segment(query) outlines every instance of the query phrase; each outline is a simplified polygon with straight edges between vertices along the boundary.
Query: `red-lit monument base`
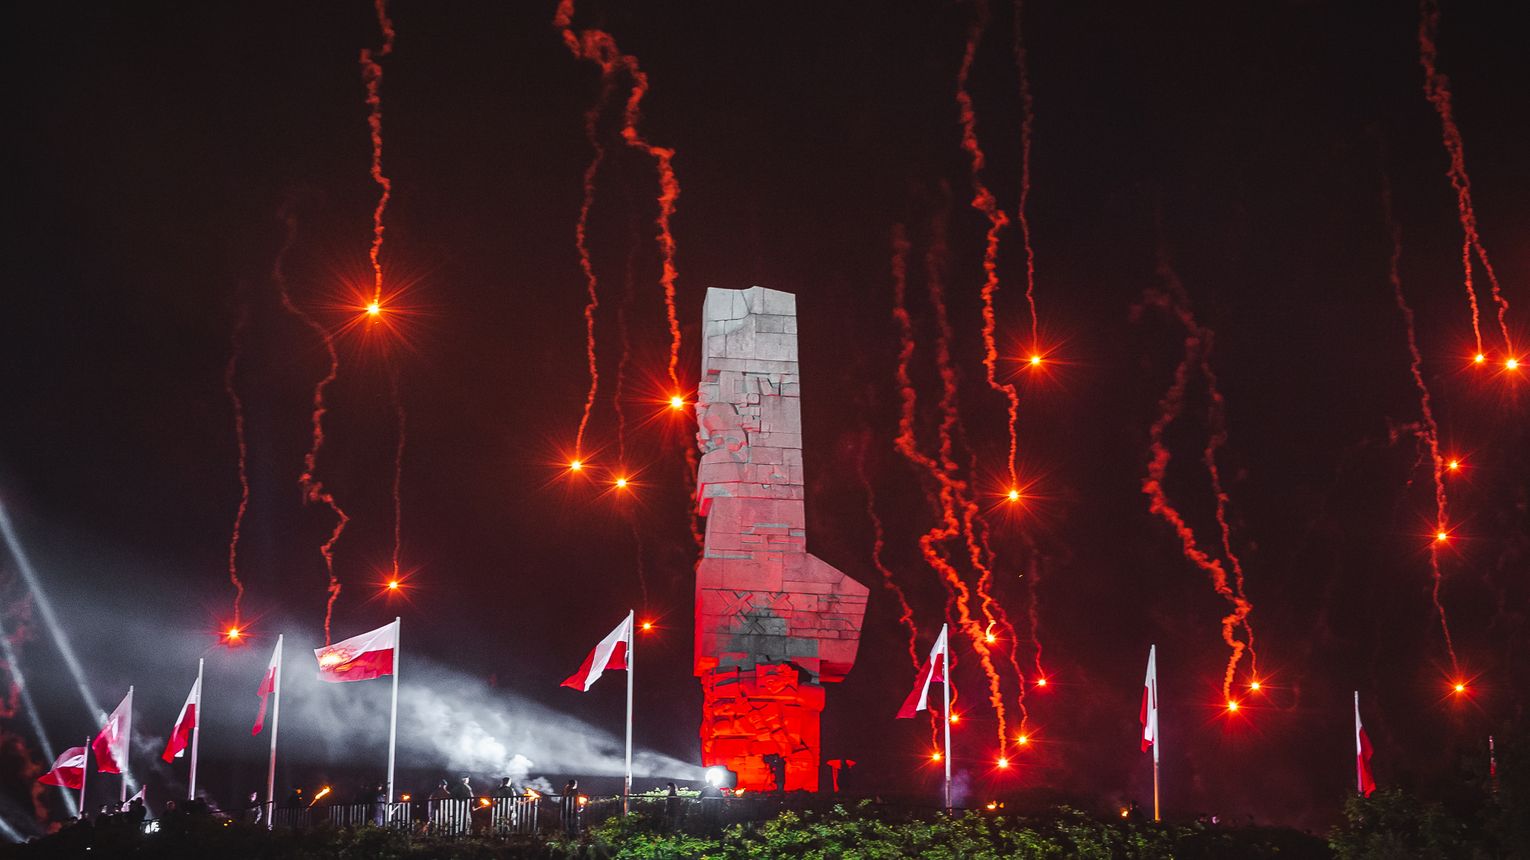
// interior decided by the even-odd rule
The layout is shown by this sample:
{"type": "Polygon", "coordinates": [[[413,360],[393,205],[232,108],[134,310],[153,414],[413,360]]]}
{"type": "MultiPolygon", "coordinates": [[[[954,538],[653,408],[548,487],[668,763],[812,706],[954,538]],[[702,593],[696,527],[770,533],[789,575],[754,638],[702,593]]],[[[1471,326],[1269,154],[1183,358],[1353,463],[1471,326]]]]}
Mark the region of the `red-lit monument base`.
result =
{"type": "Polygon", "coordinates": [[[799,671],[790,664],[758,665],[754,670],[727,669],[709,672],[701,676],[704,700],[701,733],[702,762],[706,766],[722,765],[738,774],[738,786],[752,791],[817,791],[819,783],[820,739],[820,717],[825,701],[824,687],[799,681],[799,671]],[[765,757],[772,754],[780,755],[785,761],[785,786],[778,786],[765,757]]]}

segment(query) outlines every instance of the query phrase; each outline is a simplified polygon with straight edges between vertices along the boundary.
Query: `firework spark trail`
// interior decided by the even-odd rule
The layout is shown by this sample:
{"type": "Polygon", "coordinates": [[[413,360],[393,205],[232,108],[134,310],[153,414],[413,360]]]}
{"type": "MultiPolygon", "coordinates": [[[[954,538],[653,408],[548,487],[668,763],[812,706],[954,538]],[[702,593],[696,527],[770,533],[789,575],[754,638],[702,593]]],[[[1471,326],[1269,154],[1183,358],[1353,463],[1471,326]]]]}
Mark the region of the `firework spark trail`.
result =
{"type": "Polygon", "coordinates": [[[596,29],[573,31],[572,24],[575,8],[574,0],[560,0],[553,23],[560,31],[565,44],[577,58],[592,62],[601,67],[603,78],[610,78],[620,71],[626,74],[632,85],[624,106],[621,135],[626,145],[643,152],[654,160],[659,179],[660,190],[657,199],[659,213],[655,221],[661,256],[661,282],[671,340],[667,370],[673,392],[680,391],[678,372],[681,333],[676,306],[676,245],[670,225],[680,189],[672,164],[674,149],[653,145],[640,132],[641,104],[649,89],[649,80],[635,56],[622,53],[613,37],[604,31],[596,29]]]}
{"type": "Polygon", "coordinates": [[[1427,98],[1438,114],[1442,124],[1442,140],[1450,160],[1448,175],[1457,197],[1459,219],[1463,232],[1462,258],[1465,288],[1468,296],[1477,351],[1480,355],[1483,349],[1479,318],[1479,309],[1473,279],[1472,256],[1475,252],[1488,278],[1506,351],[1512,357],[1513,349],[1507,323],[1508,302],[1503,296],[1498,278],[1480,238],[1472,197],[1470,179],[1465,166],[1464,141],[1455,120],[1448,77],[1439,70],[1437,40],[1440,12],[1437,0],[1421,0],[1418,37],[1421,63],[1425,73],[1424,90],[1427,98]]]}
{"type": "MultiPolygon", "coordinates": [[[[1252,637],[1248,616],[1252,608],[1248,601],[1230,586],[1227,572],[1222,562],[1201,549],[1194,532],[1168,498],[1164,485],[1171,457],[1164,440],[1167,427],[1183,415],[1186,393],[1192,372],[1209,373],[1208,357],[1211,345],[1211,331],[1198,324],[1189,309],[1183,286],[1162,253],[1156,270],[1170,292],[1150,288],[1146,296],[1147,302],[1171,312],[1185,326],[1184,355],[1175,369],[1173,383],[1159,403],[1160,414],[1150,427],[1150,459],[1141,488],[1150,498],[1150,510],[1171,526],[1180,540],[1183,554],[1209,577],[1215,591],[1232,605],[1232,610],[1221,619],[1222,638],[1231,650],[1224,674],[1222,690],[1224,697],[1229,697],[1237,666],[1248,647],[1248,642],[1237,638],[1236,630],[1243,627],[1248,639],[1252,637]]],[[[1207,376],[1208,386],[1215,382],[1207,376]]]]}
{"type": "Polygon", "coordinates": [[[1029,626],[1028,630],[1033,651],[1036,677],[1044,681],[1046,674],[1043,665],[1043,648],[1040,632],[1039,586],[1042,578],[1043,563],[1039,548],[1032,537],[1026,533],[1025,538],[1030,555],[1027,575],[1028,589],[1027,616],[1029,626]]]}
{"type": "MultiPolygon", "coordinates": [[[[1422,357],[1417,343],[1414,313],[1403,292],[1400,275],[1401,230],[1393,214],[1391,190],[1388,178],[1383,173],[1381,193],[1384,220],[1391,244],[1388,275],[1394,299],[1403,320],[1409,350],[1411,375],[1418,391],[1422,424],[1417,434],[1426,445],[1431,462],[1436,509],[1436,534],[1448,534],[1447,500],[1444,481],[1445,463],[1440,451],[1438,426],[1433,411],[1431,394],[1422,373],[1422,357]]],[[[1439,620],[1444,641],[1455,675],[1459,678],[1460,668],[1441,597],[1442,575],[1438,539],[1429,542],[1429,555],[1432,581],[1431,596],[1439,620]]]]}
{"type": "Polygon", "coordinates": [[[1031,319],[1031,355],[1040,355],[1039,324],[1035,295],[1036,276],[1035,257],[1027,208],[1031,190],[1031,162],[1034,122],[1034,104],[1030,83],[1028,55],[1024,40],[1023,17],[1024,0],[1015,0],[1013,7],[1013,52],[1018,75],[1020,103],[1022,111],[1021,138],[1020,188],[1016,214],[1026,259],[1026,296],[1031,319]]]}
{"type": "Polygon", "coordinates": [[[1232,570],[1234,592],[1243,614],[1244,639],[1250,660],[1250,675],[1257,679],[1257,654],[1252,626],[1246,620],[1253,607],[1247,599],[1245,588],[1245,573],[1241,560],[1232,547],[1231,531],[1227,510],[1230,500],[1222,482],[1216,454],[1227,442],[1225,399],[1217,386],[1217,378],[1210,365],[1209,337],[1202,352],[1199,370],[1206,384],[1210,402],[1208,410],[1209,438],[1203,452],[1203,462],[1207,469],[1215,501],[1215,518],[1219,528],[1223,554],[1232,570]]]}
{"type": "Polygon", "coordinates": [[[237,629],[241,627],[241,607],[245,589],[238,573],[238,550],[241,537],[242,522],[247,512],[250,499],[250,486],[247,468],[248,450],[245,428],[244,405],[236,386],[237,369],[243,346],[242,341],[249,315],[247,306],[240,306],[231,340],[231,350],[223,376],[224,389],[232,407],[237,455],[237,472],[240,489],[240,497],[231,531],[228,552],[228,577],[235,590],[233,606],[233,626],[237,629]]]}
{"type": "Polygon", "coordinates": [[[396,34],[387,12],[387,0],[374,0],[375,11],[384,42],[375,52],[369,48],[362,48],[359,58],[366,91],[366,103],[369,110],[368,121],[372,150],[370,173],[379,190],[379,196],[373,212],[373,235],[369,256],[374,278],[373,303],[381,303],[383,297],[380,258],[385,230],[383,220],[391,195],[391,180],[384,174],[382,166],[383,137],[380,89],[383,73],[379,60],[391,54],[396,34]]]}
{"type": "Polygon", "coordinates": [[[582,199],[576,224],[575,237],[580,267],[586,281],[587,301],[584,310],[586,330],[587,361],[590,384],[576,435],[575,458],[582,460],[584,436],[593,410],[598,391],[599,381],[596,341],[596,313],[599,307],[598,284],[588,244],[588,222],[595,198],[597,176],[604,159],[606,151],[598,136],[598,123],[612,86],[610,72],[603,69],[601,91],[584,116],[585,136],[592,150],[592,156],[582,176],[582,199]]]}
{"type": "Polygon", "coordinates": [[[349,522],[349,517],[315,476],[318,456],[325,440],[323,419],[328,409],[325,399],[326,388],[338,378],[340,366],[339,357],[332,335],[319,322],[293,302],[289,291],[284,268],[286,257],[295,243],[297,226],[296,216],[289,210],[284,214],[286,231],[285,239],[273,265],[272,275],[281,305],[320,338],[329,361],[326,373],[316,384],[313,391],[311,420],[312,442],[304,457],[303,470],[298,480],[306,504],[319,503],[329,508],[336,518],[332,532],[320,548],[328,577],[324,630],[326,645],[331,642],[331,623],[334,605],[341,591],[341,583],[334,572],[334,548],[349,522]]]}
{"type": "Polygon", "coordinates": [[[1007,470],[1011,490],[1019,485],[1016,464],[1018,446],[1017,429],[1019,403],[1017,390],[1013,384],[1000,383],[997,377],[998,354],[995,337],[996,326],[995,295],[999,288],[998,261],[1002,231],[1009,223],[1008,217],[999,207],[995,197],[982,178],[986,157],[977,136],[975,111],[968,84],[974,60],[989,19],[987,0],[978,0],[974,22],[970,25],[957,79],[956,98],[959,109],[963,149],[969,154],[971,183],[975,194],[969,204],[983,214],[989,223],[985,238],[983,265],[985,280],[981,291],[985,377],[990,388],[1006,397],[1007,405],[1007,428],[1009,439],[1007,470]]]}
{"type": "MultiPolygon", "coordinates": [[[[997,717],[1000,746],[1004,747],[1008,735],[1001,682],[982,628],[970,612],[971,592],[959,573],[948,561],[940,547],[962,533],[961,523],[956,514],[957,487],[960,481],[919,448],[916,435],[917,393],[910,376],[909,367],[916,345],[912,323],[906,307],[908,241],[903,226],[896,225],[893,234],[894,319],[899,329],[900,347],[896,377],[900,391],[899,433],[894,446],[912,464],[925,470],[937,484],[940,523],[919,537],[920,550],[927,564],[941,576],[948,593],[947,613],[955,609],[959,629],[966,634],[977,654],[989,687],[989,701],[997,717]]],[[[941,449],[949,452],[952,421],[947,413],[941,423],[941,449]]],[[[955,372],[948,360],[938,365],[942,377],[955,383],[955,372]]],[[[943,238],[938,230],[935,241],[937,246],[943,245],[943,238]]],[[[932,285],[932,295],[940,298],[938,289],[932,285]]]]}
{"type": "Polygon", "coordinates": [[[918,629],[913,617],[913,611],[904,592],[898,585],[893,573],[886,565],[883,557],[886,543],[886,536],[883,522],[876,510],[876,494],[867,470],[867,451],[872,443],[872,434],[869,428],[864,428],[858,443],[857,474],[866,498],[866,512],[873,528],[873,544],[871,556],[874,567],[882,577],[882,586],[891,593],[897,602],[900,623],[907,629],[909,636],[908,646],[912,665],[917,672],[921,668],[917,639],[918,629]]]}

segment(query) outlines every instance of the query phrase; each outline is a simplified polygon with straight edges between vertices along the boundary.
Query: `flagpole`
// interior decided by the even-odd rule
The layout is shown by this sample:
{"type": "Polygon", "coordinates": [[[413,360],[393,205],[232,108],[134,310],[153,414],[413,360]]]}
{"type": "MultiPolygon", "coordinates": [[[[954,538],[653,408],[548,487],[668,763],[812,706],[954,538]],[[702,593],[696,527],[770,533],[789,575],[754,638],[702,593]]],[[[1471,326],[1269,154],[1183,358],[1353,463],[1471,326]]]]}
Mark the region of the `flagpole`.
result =
{"type": "Polygon", "coordinates": [[[127,695],[128,705],[128,715],[126,731],[127,738],[123,750],[123,761],[121,765],[122,772],[120,778],[119,805],[125,804],[127,797],[127,785],[130,772],[128,762],[130,758],[131,746],[132,700],[134,688],[131,684],[127,695]]]}
{"type": "Polygon", "coordinates": [[[635,625],[635,611],[630,610],[627,622],[627,695],[626,718],[625,777],[623,791],[623,815],[629,814],[629,799],[633,781],[632,758],[634,679],[633,675],[635,663],[634,655],[635,625]]]}
{"type": "Polygon", "coordinates": [[[399,668],[401,645],[401,617],[395,617],[392,677],[392,686],[387,785],[387,802],[392,803],[394,799],[398,698],[399,668]]]}
{"type": "Polygon", "coordinates": [[[86,736],[84,748],[85,754],[82,768],[81,785],[79,791],[79,807],[82,821],[87,813],[87,808],[85,804],[86,796],[86,785],[89,767],[92,756],[92,748],[90,736],[86,736]]]}
{"type": "Polygon", "coordinates": [[[1357,748],[1356,757],[1357,794],[1364,796],[1363,766],[1363,753],[1359,746],[1359,734],[1361,730],[1358,697],[1358,691],[1354,691],[1354,700],[1355,732],[1357,748]]]}
{"type": "Polygon", "coordinates": [[[276,646],[276,660],[274,684],[274,700],[272,717],[267,787],[265,821],[268,830],[272,829],[274,813],[274,784],[278,727],[279,723],[283,653],[283,635],[279,634],[276,646]]]}
{"type": "Polygon", "coordinates": [[[1150,659],[1152,663],[1152,682],[1150,719],[1152,723],[1153,787],[1154,823],[1161,822],[1160,807],[1160,754],[1161,740],[1158,713],[1159,709],[1158,680],[1156,669],[1156,644],[1150,647],[1150,659]]]}
{"type": "Polygon", "coordinates": [[[951,785],[952,781],[951,728],[951,699],[950,695],[952,680],[949,655],[951,650],[948,638],[948,624],[943,624],[941,636],[945,644],[942,655],[943,665],[943,687],[944,707],[943,711],[944,731],[944,771],[945,781],[944,794],[945,806],[948,812],[952,809],[951,785]]]}
{"type": "Polygon", "coordinates": [[[205,659],[199,658],[199,666],[196,687],[197,692],[192,733],[188,800],[195,800],[195,794],[198,759],[200,724],[202,717],[202,684],[205,659]]]}

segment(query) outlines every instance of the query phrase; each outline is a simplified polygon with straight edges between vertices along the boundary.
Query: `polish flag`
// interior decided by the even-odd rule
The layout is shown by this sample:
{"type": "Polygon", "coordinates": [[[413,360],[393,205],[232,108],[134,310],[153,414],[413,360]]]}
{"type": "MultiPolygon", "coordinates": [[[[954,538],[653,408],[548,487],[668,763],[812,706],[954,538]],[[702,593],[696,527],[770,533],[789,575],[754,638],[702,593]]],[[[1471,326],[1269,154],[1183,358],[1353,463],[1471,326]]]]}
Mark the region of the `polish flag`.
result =
{"type": "Polygon", "coordinates": [[[578,670],[560,685],[586,692],[599,679],[605,670],[624,670],[628,669],[627,658],[627,646],[633,634],[631,614],[629,615],[594,648],[585,659],[578,670]]]}
{"type": "Polygon", "coordinates": [[[1359,793],[1363,796],[1368,797],[1372,794],[1376,787],[1371,770],[1370,761],[1373,755],[1372,745],[1363,727],[1358,706],[1358,691],[1355,695],[1355,721],[1356,743],[1357,785],[1359,793]]]}
{"type": "Polygon", "coordinates": [[[262,731],[268,703],[268,698],[275,690],[281,655],[279,649],[274,649],[270,662],[257,691],[260,701],[260,707],[252,731],[252,735],[257,735],[262,731]]]}
{"type": "Polygon", "coordinates": [[[1159,736],[1158,717],[1159,704],[1156,671],[1156,645],[1150,647],[1140,718],[1143,729],[1140,748],[1145,752],[1153,748],[1156,762],[1157,758],[1156,744],[1159,736]]]}
{"type": "Polygon", "coordinates": [[[201,678],[198,677],[190,691],[167,742],[162,758],[167,764],[182,756],[189,745],[191,736],[199,721],[199,712],[201,704],[201,678]]]}
{"type": "Polygon", "coordinates": [[[105,724],[92,744],[99,773],[122,773],[126,767],[131,729],[131,721],[133,693],[131,687],[127,695],[107,719],[105,724]]]}
{"type": "Polygon", "coordinates": [[[945,627],[933,645],[929,657],[920,670],[913,689],[897,714],[897,718],[913,718],[916,712],[927,709],[928,705],[929,688],[932,682],[945,683],[945,671],[949,661],[947,632],[945,627]]]}
{"type": "Polygon", "coordinates": [[[64,751],[57,759],[50,770],[38,778],[36,782],[77,790],[83,786],[84,772],[87,765],[87,751],[85,747],[73,747],[64,751]]]}
{"type": "Polygon", "coordinates": [[[318,680],[335,683],[366,680],[392,674],[398,640],[398,621],[376,630],[315,650],[319,668],[318,680]]]}

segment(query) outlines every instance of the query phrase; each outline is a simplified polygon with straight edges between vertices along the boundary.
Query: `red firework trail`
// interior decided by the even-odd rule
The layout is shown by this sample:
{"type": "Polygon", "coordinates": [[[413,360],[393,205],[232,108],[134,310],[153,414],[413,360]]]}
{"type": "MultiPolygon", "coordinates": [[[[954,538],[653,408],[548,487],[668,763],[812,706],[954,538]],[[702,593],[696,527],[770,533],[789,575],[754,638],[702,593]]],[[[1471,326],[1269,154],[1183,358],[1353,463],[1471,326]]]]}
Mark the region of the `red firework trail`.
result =
{"type": "Polygon", "coordinates": [[[395,367],[390,374],[390,401],[395,413],[396,425],[396,440],[392,486],[393,521],[392,574],[391,581],[398,581],[400,574],[400,565],[402,530],[402,502],[401,489],[404,457],[407,439],[407,415],[400,393],[399,371],[395,367]]]}
{"type": "MultiPolygon", "coordinates": [[[[971,592],[957,570],[948,561],[939,547],[962,532],[961,525],[955,513],[958,481],[932,458],[919,450],[916,434],[917,392],[912,383],[909,367],[916,345],[912,323],[906,307],[908,242],[904,228],[896,224],[893,234],[894,319],[899,329],[900,349],[896,376],[900,391],[899,433],[894,445],[910,463],[925,470],[937,484],[940,523],[918,539],[921,552],[927,564],[940,575],[949,595],[948,610],[955,608],[959,629],[967,635],[978,657],[988,683],[990,704],[997,717],[1001,749],[1007,741],[1006,717],[1001,684],[983,629],[972,616],[970,609],[971,592]]],[[[941,423],[942,450],[949,450],[951,427],[948,416],[941,423]]],[[[942,376],[955,380],[955,373],[948,360],[939,366],[942,376]]],[[[936,243],[944,241],[937,232],[936,243]]]]}
{"type": "Polygon", "coordinates": [[[1020,189],[1016,213],[1026,259],[1026,296],[1031,319],[1031,355],[1040,355],[1039,322],[1035,297],[1035,257],[1027,208],[1031,189],[1031,162],[1034,122],[1034,104],[1030,83],[1028,56],[1023,36],[1023,0],[1015,0],[1013,7],[1013,51],[1018,75],[1020,100],[1022,112],[1021,139],[1020,189]]]}
{"type": "Polygon", "coordinates": [[[872,562],[875,568],[882,577],[882,584],[893,596],[897,602],[900,623],[907,629],[909,636],[908,647],[912,665],[917,672],[921,666],[917,638],[918,630],[913,617],[913,611],[904,592],[898,585],[893,573],[886,565],[883,559],[886,541],[884,525],[876,510],[876,498],[874,489],[867,471],[867,451],[872,443],[872,432],[865,428],[858,443],[857,473],[866,497],[866,511],[873,528],[872,562]]]}
{"type": "Polygon", "coordinates": [[[330,535],[320,548],[328,577],[325,619],[325,644],[331,643],[330,629],[334,605],[341,591],[341,584],[334,570],[334,549],[350,518],[315,476],[318,456],[325,440],[323,418],[327,411],[324,391],[338,377],[340,362],[332,335],[316,320],[293,302],[288,289],[284,269],[285,259],[295,241],[297,223],[295,215],[288,210],[285,214],[286,230],[285,240],[273,266],[273,278],[283,308],[298,319],[321,339],[329,361],[328,371],[315,385],[312,398],[313,407],[311,416],[312,440],[309,451],[304,455],[304,465],[299,481],[305,503],[323,503],[336,516],[336,523],[330,535]]]}
{"type": "Polygon", "coordinates": [[[250,486],[247,468],[248,451],[243,401],[237,391],[236,380],[238,361],[242,353],[242,337],[248,321],[248,307],[240,306],[232,337],[232,347],[224,372],[224,389],[233,411],[240,497],[231,531],[228,553],[228,577],[235,590],[232,625],[236,629],[241,628],[241,605],[245,590],[238,574],[238,550],[241,537],[242,522],[247,512],[250,498],[250,486]]]}
{"type": "Polygon", "coordinates": [[[383,297],[380,258],[384,237],[383,219],[391,194],[391,181],[382,170],[382,153],[383,145],[380,88],[383,70],[378,60],[391,54],[396,39],[392,21],[388,16],[386,0],[374,0],[376,16],[384,41],[375,52],[368,48],[362,48],[359,58],[366,91],[366,103],[369,109],[368,123],[372,148],[370,173],[379,190],[379,196],[373,212],[373,235],[369,256],[374,276],[373,303],[380,304],[383,297]]]}
{"type": "Polygon", "coordinates": [[[565,44],[576,57],[595,63],[601,68],[604,79],[620,71],[626,74],[632,84],[624,108],[621,135],[626,145],[643,152],[654,160],[659,178],[660,191],[657,197],[659,212],[655,222],[661,255],[661,282],[671,340],[667,371],[674,393],[680,390],[678,371],[681,333],[676,306],[676,288],[675,243],[670,225],[680,190],[672,165],[674,149],[652,145],[640,132],[641,104],[649,89],[649,82],[636,57],[622,53],[612,35],[596,28],[574,32],[571,25],[575,10],[574,0],[560,0],[553,23],[561,32],[565,44]]]}
{"type": "Polygon", "coordinates": [[[989,388],[1004,395],[1007,401],[1009,446],[1007,461],[1009,488],[1016,488],[1019,484],[1016,467],[1017,450],[1018,392],[1014,385],[999,382],[997,376],[998,353],[995,338],[995,295],[999,287],[998,264],[1001,232],[1010,222],[982,178],[986,158],[977,136],[975,111],[968,84],[973,63],[989,19],[987,0],[978,0],[974,20],[969,29],[957,80],[956,99],[959,107],[963,149],[969,154],[970,176],[974,194],[970,204],[987,218],[989,225],[985,238],[983,265],[985,279],[981,292],[985,375],[989,388]]]}
{"type": "Polygon", "coordinates": [[[1418,37],[1421,63],[1425,74],[1424,91],[1428,100],[1439,115],[1442,125],[1442,140],[1449,157],[1448,176],[1457,196],[1459,218],[1463,232],[1462,260],[1465,286],[1471,310],[1474,335],[1478,354],[1483,351],[1479,319],[1479,310],[1474,286],[1472,256],[1475,252],[1489,280],[1492,295],[1497,306],[1497,317],[1507,353],[1511,358],[1514,354],[1507,323],[1508,302],[1503,296],[1498,278],[1480,237],[1472,199],[1470,179],[1465,166],[1464,142],[1453,115],[1452,97],[1448,77],[1439,71],[1437,39],[1440,15],[1437,0],[1421,0],[1418,37]]]}
{"type": "Polygon", "coordinates": [[[1196,322],[1186,303],[1183,288],[1165,257],[1161,255],[1157,271],[1171,292],[1149,289],[1147,302],[1172,312],[1185,325],[1184,355],[1175,370],[1173,383],[1160,402],[1160,414],[1150,427],[1150,459],[1141,490],[1150,497],[1150,510],[1171,526],[1180,540],[1183,554],[1209,577],[1215,591],[1234,607],[1221,621],[1223,640],[1231,650],[1223,681],[1222,694],[1229,698],[1237,665],[1249,644],[1235,636],[1238,628],[1249,630],[1248,616],[1253,606],[1229,585],[1227,573],[1221,561],[1201,549],[1194,532],[1170,501],[1163,485],[1171,458],[1163,437],[1169,425],[1183,414],[1185,396],[1192,370],[1208,371],[1207,357],[1210,347],[1211,332],[1196,322]]]}
{"type": "Polygon", "coordinates": [[[587,241],[588,224],[595,197],[597,175],[605,156],[605,147],[599,142],[598,129],[599,120],[611,88],[611,74],[603,67],[601,92],[584,115],[584,131],[592,152],[592,157],[583,174],[581,204],[576,224],[575,237],[580,266],[586,280],[587,302],[584,311],[586,330],[587,362],[590,384],[576,435],[575,458],[583,460],[583,441],[598,392],[599,380],[596,344],[596,313],[599,307],[598,284],[587,241]]]}
{"type": "MultiPolygon", "coordinates": [[[[1400,277],[1401,231],[1393,215],[1391,191],[1388,178],[1383,174],[1381,191],[1384,222],[1389,234],[1391,249],[1388,274],[1395,302],[1403,319],[1409,351],[1411,376],[1419,393],[1420,410],[1423,422],[1419,435],[1427,448],[1431,459],[1436,511],[1436,535],[1448,535],[1447,500],[1444,479],[1446,464],[1440,452],[1438,426],[1433,412],[1431,395],[1422,373],[1422,358],[1417,342],[1414,314],[1404,295],[1400,277]]],[[[1436,538],[1428,543],[1432,582],[1431,597],[1439,620],[1444,641],[1456,677],[1460,677],[1460,668],[1441,597],[1442,577],[1439,555],[1440,541],[1436,538]]]]}
{"type": "Polygon", "coordinates": [[[1209,364],[1210,340],[1208,336],[1202,355],[1199,369],[1206,384],[1210,401],[1208,412],[1209,438],[1203,452],[1203,460],[1208,472],[1215,501],[1215,518],[1219,528],[1223,554],[1232,570],[1234,594],[1243,609],[1245,642],[1250,660],[1250,674],[1257,679],[1257,655],[1252,627],[1247,623],[1247,614],[1253,608],[1245,593],[1245,573],[1241,560],[1232,547],[1231,530],[1227,512],[1230,499],[1224,488],[1216,458],[1217,453],[1227,442],[1227,433],[1225,422],[1225,400],[1217,385],[1217,378],[1209,364]]]}

